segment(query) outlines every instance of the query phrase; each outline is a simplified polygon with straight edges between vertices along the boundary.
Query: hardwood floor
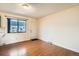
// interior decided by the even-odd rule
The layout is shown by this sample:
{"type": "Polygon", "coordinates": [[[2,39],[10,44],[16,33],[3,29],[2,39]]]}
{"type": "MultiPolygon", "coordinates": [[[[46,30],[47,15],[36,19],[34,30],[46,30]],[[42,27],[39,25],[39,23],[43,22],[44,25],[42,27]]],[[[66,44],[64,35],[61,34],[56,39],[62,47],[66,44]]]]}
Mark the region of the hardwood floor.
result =
{"type": "Polygon", "coordinates": [[[79,53],[74,52],[63,48],[59,47],[55,45],[51,45],[46,42],[45,42],[41,40],[37,40],[33,41],[28,41],[17,43],[4,46],[0,46],[0,56],[79,56],[79,53]]]}

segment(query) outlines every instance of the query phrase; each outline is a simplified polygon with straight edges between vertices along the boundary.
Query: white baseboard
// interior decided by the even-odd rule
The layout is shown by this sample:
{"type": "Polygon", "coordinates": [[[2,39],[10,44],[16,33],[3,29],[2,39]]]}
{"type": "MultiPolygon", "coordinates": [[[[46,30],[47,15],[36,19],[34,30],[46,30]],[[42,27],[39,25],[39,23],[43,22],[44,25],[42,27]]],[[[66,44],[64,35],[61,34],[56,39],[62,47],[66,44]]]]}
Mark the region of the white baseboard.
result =
{"type": "Polygon", "coordinates": [[[73,51],[79,53],[79,50],[70,48],[60,44],[59,43],[46,40],[42,40],[49,43],[50,41],[53,45],[54,44],[63,48],[73,51]]]}

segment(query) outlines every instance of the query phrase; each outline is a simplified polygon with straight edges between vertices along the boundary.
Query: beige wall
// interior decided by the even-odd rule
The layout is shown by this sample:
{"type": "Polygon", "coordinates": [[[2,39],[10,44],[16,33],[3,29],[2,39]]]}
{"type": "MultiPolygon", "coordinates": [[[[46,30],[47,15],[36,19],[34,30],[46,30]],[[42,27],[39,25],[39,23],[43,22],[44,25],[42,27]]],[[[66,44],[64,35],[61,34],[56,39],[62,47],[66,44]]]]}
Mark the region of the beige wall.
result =
{"type": "Polygon", "coordinates": [[[77,6],[72,8],[71,8],[57,13],[49,15],[40,19],[39,22],[40,22],[39,29],[39,38],[43,40],[48,41],[60,46],[74,51],[79,52],[79,6],[77,6]]]}
{"type": "Polygon", "coordinates": [[[36,36],[37,31],[37,27],[36,22],[37,24],[36,19],[28,17],[21,16],[7,13],[4,13],[0,12],[1,18],[2,16],[1,22],[0,35],[0,45],[14,43],[28,40],[35,38],[36,38],[37,34],[36,36]],[[27,30],[26,31],[28,32],[24,33],[7,33],[7,19],[5,18],[8,18],[4,16],[17,17],[15,18],[20,18],[29,19],[27,21],[27,25],[26,26],[27,30]],[[4,33],[6,33],[6,34],[1,40],[1,38],[4,33]],[[32,37],[32,35],[33,35],[33,36],[32,37]]]}

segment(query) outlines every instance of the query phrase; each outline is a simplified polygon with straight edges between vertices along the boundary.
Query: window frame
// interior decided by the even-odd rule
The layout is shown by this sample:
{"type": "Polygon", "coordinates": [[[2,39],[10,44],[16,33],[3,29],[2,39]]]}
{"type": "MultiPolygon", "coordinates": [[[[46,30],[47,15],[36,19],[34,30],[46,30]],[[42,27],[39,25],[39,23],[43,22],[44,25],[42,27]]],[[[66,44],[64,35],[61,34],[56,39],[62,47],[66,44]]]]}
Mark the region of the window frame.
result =
{"type": "Polygon", "coordinates": [[[26,21],[28,20],[25,20],[21,19],[23,20],[19,19],[11,18],[7,18],[8,23],[7,21],[8,25],[7,24],[8,29],[8,33],[26,33],[26,21]],[[16,32],[11,32],[11,21],[12,19],[17,21],[17,28],[16,32]],[[25,25],[24,28],[25,31],[19,31],[20,27],[19,29],[20,25],[19,27],[19,22],[22,22],[20,21],[24,21],[25,24],[23,25],[25,25]]]}

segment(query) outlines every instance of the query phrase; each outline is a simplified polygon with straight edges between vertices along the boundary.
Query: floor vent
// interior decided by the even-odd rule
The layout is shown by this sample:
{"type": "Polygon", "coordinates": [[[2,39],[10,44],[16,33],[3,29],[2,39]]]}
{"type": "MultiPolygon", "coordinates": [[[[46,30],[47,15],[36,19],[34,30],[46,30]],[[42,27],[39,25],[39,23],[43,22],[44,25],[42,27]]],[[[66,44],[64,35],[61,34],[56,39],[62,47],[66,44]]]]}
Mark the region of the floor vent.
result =
{"type": "Polygon", "coordinates": [[[37,40],[39,39],[30,39],[33,41],[37,40]]]}

